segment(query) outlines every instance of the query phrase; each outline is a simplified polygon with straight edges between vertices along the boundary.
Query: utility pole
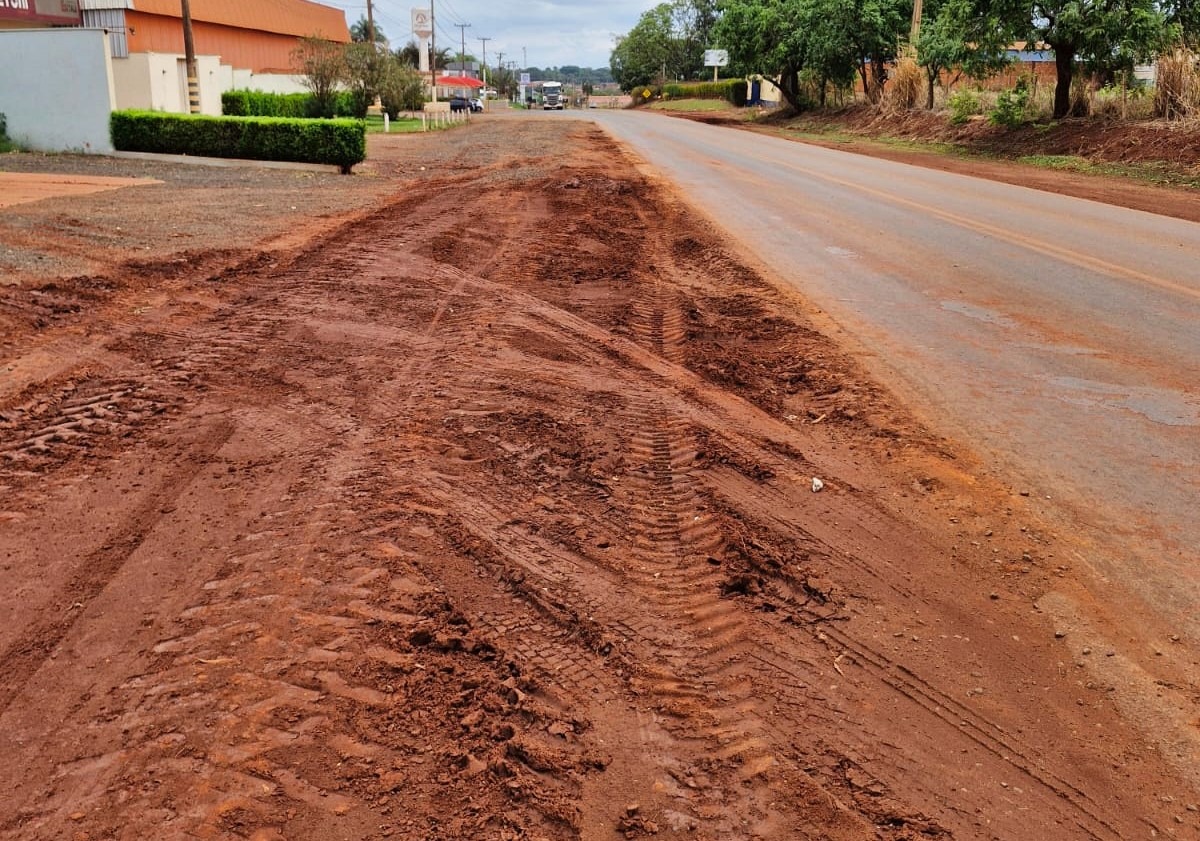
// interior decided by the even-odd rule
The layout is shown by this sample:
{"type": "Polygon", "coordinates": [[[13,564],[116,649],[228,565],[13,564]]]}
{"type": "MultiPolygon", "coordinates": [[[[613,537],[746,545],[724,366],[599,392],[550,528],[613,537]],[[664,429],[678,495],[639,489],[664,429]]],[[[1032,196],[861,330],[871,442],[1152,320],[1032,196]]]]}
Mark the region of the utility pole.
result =
{"type": "Polygon", "coordinates": [[[914,53],[916,53],[920,34],[923,0],[914,0],[914,6],[910,36],[910,44],[914,53]]]}
{"type": "Polygon", "coordinates": [[[376,33],[373,14],[373,5],[372,0],[367,0],[366,8],[367,12],[368,34],[367,32],[369,43],[374,51],[376,48],[376,33]]]}
{"type": "MultiPolygon", "coordinates": [[[[496,78],[503,82],[504,80],[502,73],[504,67],[503,62],[503,52],[498,52],[497,69],[496,78]]],[[[497,92],[498,96],[502,94],[498,87],[497,92]]]]}
{"type": "Polygon", "coordinates": [[[197,61],[195,51],[193,31],[189,0],[181,0],[183,30],[189,113],[195,114],[200,113],[200,96],[197,61]]]}
{"type": "Polygon", "coordinates": [[[485,37],[480,36],[477,38],[481,41],[482,47],[481,74],[484,85],[485,92],[487,87],[487,73],[486,50],[486,42],[493,39],[490,37],[485,37]]]}
{"type": "Polygon", "coordinates": [[[528,70],[528,65],[526,47],[522,47],[523,61],[522,70],[528,70]]]}
{"type": "Polygon", "coordinates": [[[430,62],[431,84],[431,102],[437,102],[436,79],[436,59],[437,55],[435,47],[436,31],[434,8],[434,0],[430,0],[430,62]]]}
{"type": "Polygon", "coordinates": [[[470,27],[472,25],[468,23],[469,24],[453,24],[460,29],[461,40],[460,59],[460,72],[464,77],[466,72],[465,63],[465,29],[470,27]]]}

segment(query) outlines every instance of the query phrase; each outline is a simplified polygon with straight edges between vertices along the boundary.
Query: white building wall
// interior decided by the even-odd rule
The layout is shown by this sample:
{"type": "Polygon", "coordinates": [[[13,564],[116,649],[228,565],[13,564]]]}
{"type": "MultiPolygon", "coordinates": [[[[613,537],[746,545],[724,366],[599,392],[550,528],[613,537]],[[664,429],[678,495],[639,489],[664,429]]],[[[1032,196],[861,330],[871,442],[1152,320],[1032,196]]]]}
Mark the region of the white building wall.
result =
{"type": "Polygon", "coordinates": [[[150,80],[151,80],[149,53],[135,53],[126,58],[117,58],[112,60],[116,108],[120,110],[134,109],[143,110],[153,110],[154,106],[150,80]]]}
{"type": "Polygon", "coordinates": [[[101,30],[59,29],[0,31],[0,112],[6,114],[9,135],[19,146],[40,151],[76,151],[100,153],[112,151],[109,129],[110,115],[115,106],[113,71],[107,35],[101,30]]]}
{"type": "MultiPolygon", "coordinates": [[[[175,113],[187,113],[186,68],[185,59],[183,55],[155,53],[131,53],[127,59],[113,59],[113,65],[117,108],[153,110],[175,113]]],[[[220,115],[223,72],[218,56],[197,56],[200,91],[201,114],[220,115]]]]}

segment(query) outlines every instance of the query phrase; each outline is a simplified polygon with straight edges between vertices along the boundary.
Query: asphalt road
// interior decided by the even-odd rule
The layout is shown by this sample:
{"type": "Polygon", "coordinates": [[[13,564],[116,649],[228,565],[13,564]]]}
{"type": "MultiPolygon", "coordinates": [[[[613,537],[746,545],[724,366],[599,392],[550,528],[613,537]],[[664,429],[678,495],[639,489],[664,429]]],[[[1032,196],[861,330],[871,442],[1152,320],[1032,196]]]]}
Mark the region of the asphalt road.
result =
{"type": "Polygon", "coordinates": [[[594,112],[590,116],[675,184],[769,267],[822,309],[861,346],[876,373],[891,379],[936,429],[970,445],[1048,514],[1074,527],[1078,558],[1090,566],[1101,582],[1141,596],[1153,614],[1200,638],[1200,515],[1200,225],[1059,195],[821,148],[776,138],[642,113],[594,112]]]}

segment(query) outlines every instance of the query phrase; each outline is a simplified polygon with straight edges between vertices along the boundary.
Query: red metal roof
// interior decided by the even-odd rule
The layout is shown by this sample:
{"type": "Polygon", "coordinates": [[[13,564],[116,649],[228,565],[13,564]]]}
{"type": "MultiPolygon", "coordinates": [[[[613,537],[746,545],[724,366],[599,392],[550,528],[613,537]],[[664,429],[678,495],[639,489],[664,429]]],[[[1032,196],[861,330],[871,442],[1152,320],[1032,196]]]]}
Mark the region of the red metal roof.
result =
{"type": "Polygon", "coordinates": [[[442,87],[459,87],[482,88],[485,84],[480,80],[471,77],[455,76],[443,76],[436,79],[437,86],[442,87]]]}
{"type": "MultiPolygon", "coordinates": [[[[344,12],[340,9],[305,0],[209,0],[190,0],[192,20],[251,30],[283,34],[301,37],[315,35],[337,42],[348,43],[350,39],[344,12]]],[[[180,0],[134,0],[133,6],[137,12],[181,18],[180,0]]]]}

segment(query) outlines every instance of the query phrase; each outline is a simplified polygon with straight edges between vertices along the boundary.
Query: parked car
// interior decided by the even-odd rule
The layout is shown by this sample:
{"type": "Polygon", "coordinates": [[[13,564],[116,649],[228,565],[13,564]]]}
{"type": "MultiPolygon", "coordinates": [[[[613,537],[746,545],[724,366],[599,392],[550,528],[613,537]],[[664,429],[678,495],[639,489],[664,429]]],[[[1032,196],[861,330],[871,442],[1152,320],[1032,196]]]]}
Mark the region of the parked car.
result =
{"type": "Polygon", "coordinates": [[[450,106],[450,110],[453,112],[457,112],[474,110],[471,105],[471,101],[465,97],[459,96],[454,96],[449,100],[450,106]]]}
{"type": "Polygon", "coordinates": [[[475,112],[482,112],[484,109],[484,104],[481,99],[477,98],[471,99],[471,110],[475,112]]]}

